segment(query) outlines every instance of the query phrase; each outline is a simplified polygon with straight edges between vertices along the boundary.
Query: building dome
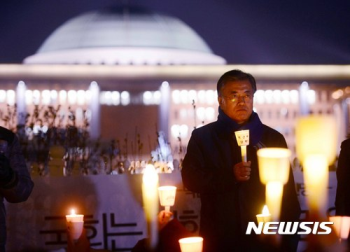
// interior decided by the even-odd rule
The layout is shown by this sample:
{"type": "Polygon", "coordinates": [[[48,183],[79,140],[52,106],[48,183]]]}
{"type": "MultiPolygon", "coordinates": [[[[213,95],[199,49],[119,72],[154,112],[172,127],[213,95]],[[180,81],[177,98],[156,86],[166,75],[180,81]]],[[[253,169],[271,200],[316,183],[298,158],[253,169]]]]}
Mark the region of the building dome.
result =
{"type": "Polygon", "coordinates": [[[24,64],[80,64],[133,65],[183,65],[224,64],[227,62],[223,58],[214,54],[206,43],[196,32],[183,22],[176,18],[151,12],[140,8],[122,7],[116,7],[107,9],[85,13],[69,20],[59,27],[46,39],[37,52],[37,53],[24,59],[24,64]]]}

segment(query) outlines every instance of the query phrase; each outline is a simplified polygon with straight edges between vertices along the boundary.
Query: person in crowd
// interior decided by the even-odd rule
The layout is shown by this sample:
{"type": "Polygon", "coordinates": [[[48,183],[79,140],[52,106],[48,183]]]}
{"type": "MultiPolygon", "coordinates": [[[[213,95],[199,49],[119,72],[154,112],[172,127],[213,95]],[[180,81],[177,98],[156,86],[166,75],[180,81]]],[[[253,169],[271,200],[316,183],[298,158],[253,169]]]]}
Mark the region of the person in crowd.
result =
{"type": "MultiPolygon", "coordinates": [[[[335,203],[336,211],[336,215],[345,216],[350,216],[350,137],[341,143],[341,148],[338,160],[337,169],[336,168],[337,186],[335,203]]],[[[350,238],[348,238],[348,251],[350,251],[350,238]]]]}
{"type": "MultiPolygon", "coordinates": [[[[193,236],[177,219],[173,218],[173,214],[169,212],[163,210],[158,213],[158,222],[159,234],[157,247],[153,251],[148,247],[148,243],[147,238],[138,241],[131,251],[134,252],[181,252],[178,240],[182,238],[193,236]]],[[[106,250],[94,249],[90,247],[90,243],[86,235],[86,231],[84,228],[82,234],[77,241],[73,241],[67,229],[67,252],[109,252],[106,250]]]]}
{"type": "Polygon", "coordinates": [[[18,138],[13,132],[3,127],[0,127],[0,252],[5,251],[6,241],[6,214],[4,202],[4,198],[7,202],[16,203],[26,201],[31,194],[34,184],[32,181],[28,170],[26,164],[18,138]]]}
{"type": "Polygon", "coordinates": [[[336,215],[346,216],[350,216],[350,137],[341,143],[341,148],[338,160],[337,170],[336,168],[337,185],[335,205],[336,209],[336,215]]]}
{"type": "MultiPolygon", "coordinates": [[[[217,83],[217,88],[219,108],[219,113],[217,121],[208,124],[193,131],[187,147],[187,152],[184,158],[181,171],[183,183],[187,189],[200,194],[201,203],[200,226],[200,234],[204,239],[204,252],[247,251],[273,251],[273,247],[280,251],[296,251],[299,239],[298,235],[283,235],[278,247],[267,244],[257,236],[245,234],[248,222],[256,222],[256,215],[261,212],[265,202],[265,186],[260,182],[257,157],[257,150],[266,147],[276,147],[287,148],[286,141],[282,134],[262,123],[257,113],[253,111],[253,98],[257,88],[255,79],[251,74],[238,70],[232,70],[222,74],[217,83]],[[239,130],[249,130],[249,146],[247,146],[248,162],[243,162],[241,156],[241,150],[236,141],[235,132],[239,130]]],[[[289,180],[284,187],[280,221],[299,221],[300,207],[296,193],[293,173],[290,172],[289,180]]]]}

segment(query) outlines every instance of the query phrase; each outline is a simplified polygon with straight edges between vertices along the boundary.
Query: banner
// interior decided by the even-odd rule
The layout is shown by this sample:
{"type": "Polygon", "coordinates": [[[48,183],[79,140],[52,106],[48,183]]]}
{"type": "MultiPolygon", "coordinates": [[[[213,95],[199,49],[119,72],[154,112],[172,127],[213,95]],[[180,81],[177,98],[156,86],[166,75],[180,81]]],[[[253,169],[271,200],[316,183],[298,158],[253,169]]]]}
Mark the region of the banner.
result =
{"type": "MultiPolygon", "coordinates": [[[[7,251],[45,251],[58,250],[66,247],[67,240],[65,215],[69,214],[72,207],[80,214],[84,214],[85,218],[84,226],[92,247],[96,249],[107,249],[113,251],[129,251],[141,239],[147,237],[146,226],[142,204],[142,174],[122,174],[120,175],[99,175],[68,177],[40,177],[32,178],[35,184],[32,194],[26,202],[13,204],[5,202],[7,213],[7,251]]],[[[170,174],[159,174],[159,186],[170,185],[178,187],[174,206],[170,209],[178,220],[189,230],[198,235],[199,227],[200,199],[198,195],[185,189],[182,184],[180,171],[176,171],[170,174]]],[[[302,172],[294,172],[296,188],[302,211],[301,220],[305,218],[308,209],[306,203],[307,192],[304,187],[302,172]]],[[[336,188],[336,181],[335,172],[330,172],[328,191],[328,207],[323,211],[334,214],[334,204],[336,188]]],[[[300,248],[304,246],[302,241],[299,246],[300,248]]]]}

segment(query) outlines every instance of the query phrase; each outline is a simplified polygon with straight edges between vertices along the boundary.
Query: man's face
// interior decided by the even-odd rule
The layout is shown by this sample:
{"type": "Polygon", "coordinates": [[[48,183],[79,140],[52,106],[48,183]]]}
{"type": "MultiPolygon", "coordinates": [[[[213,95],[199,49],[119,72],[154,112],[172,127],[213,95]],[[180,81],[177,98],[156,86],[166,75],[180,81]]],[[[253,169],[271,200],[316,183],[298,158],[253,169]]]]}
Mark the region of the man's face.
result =
{"type": "Polygon", "coordinates": [[[253,98],[254,92],[250,83],[248,80],[244,80],[240,81],[232,81],[226,82],[226,84],[222,87],[221,91],[221,95],[218,96],[218,100],[220,107],[224,113],[237,123],[239,124],[243,124],[247,122],[253,110],[253,98]]]}

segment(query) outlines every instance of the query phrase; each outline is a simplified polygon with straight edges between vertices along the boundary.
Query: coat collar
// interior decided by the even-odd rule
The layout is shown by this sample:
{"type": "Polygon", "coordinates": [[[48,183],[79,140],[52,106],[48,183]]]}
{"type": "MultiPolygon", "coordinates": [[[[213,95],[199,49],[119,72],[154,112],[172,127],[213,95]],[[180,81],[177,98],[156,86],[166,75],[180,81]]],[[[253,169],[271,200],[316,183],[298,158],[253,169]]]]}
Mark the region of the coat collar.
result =
{"type": "Polygon", "coordinates": [[[220,137],[226,138],[229,135],[234,136],[234,132],[240,130],[249,130],[250,145],[256,145],[261,139],[263,132],[263,125],[257,113],[253,111],[247,123],[243,125],[238,124],[230,118],[222,111],[220,107],[219,108],[219,113],[217,123],[218,121],[218,128],[220,137]]]}

